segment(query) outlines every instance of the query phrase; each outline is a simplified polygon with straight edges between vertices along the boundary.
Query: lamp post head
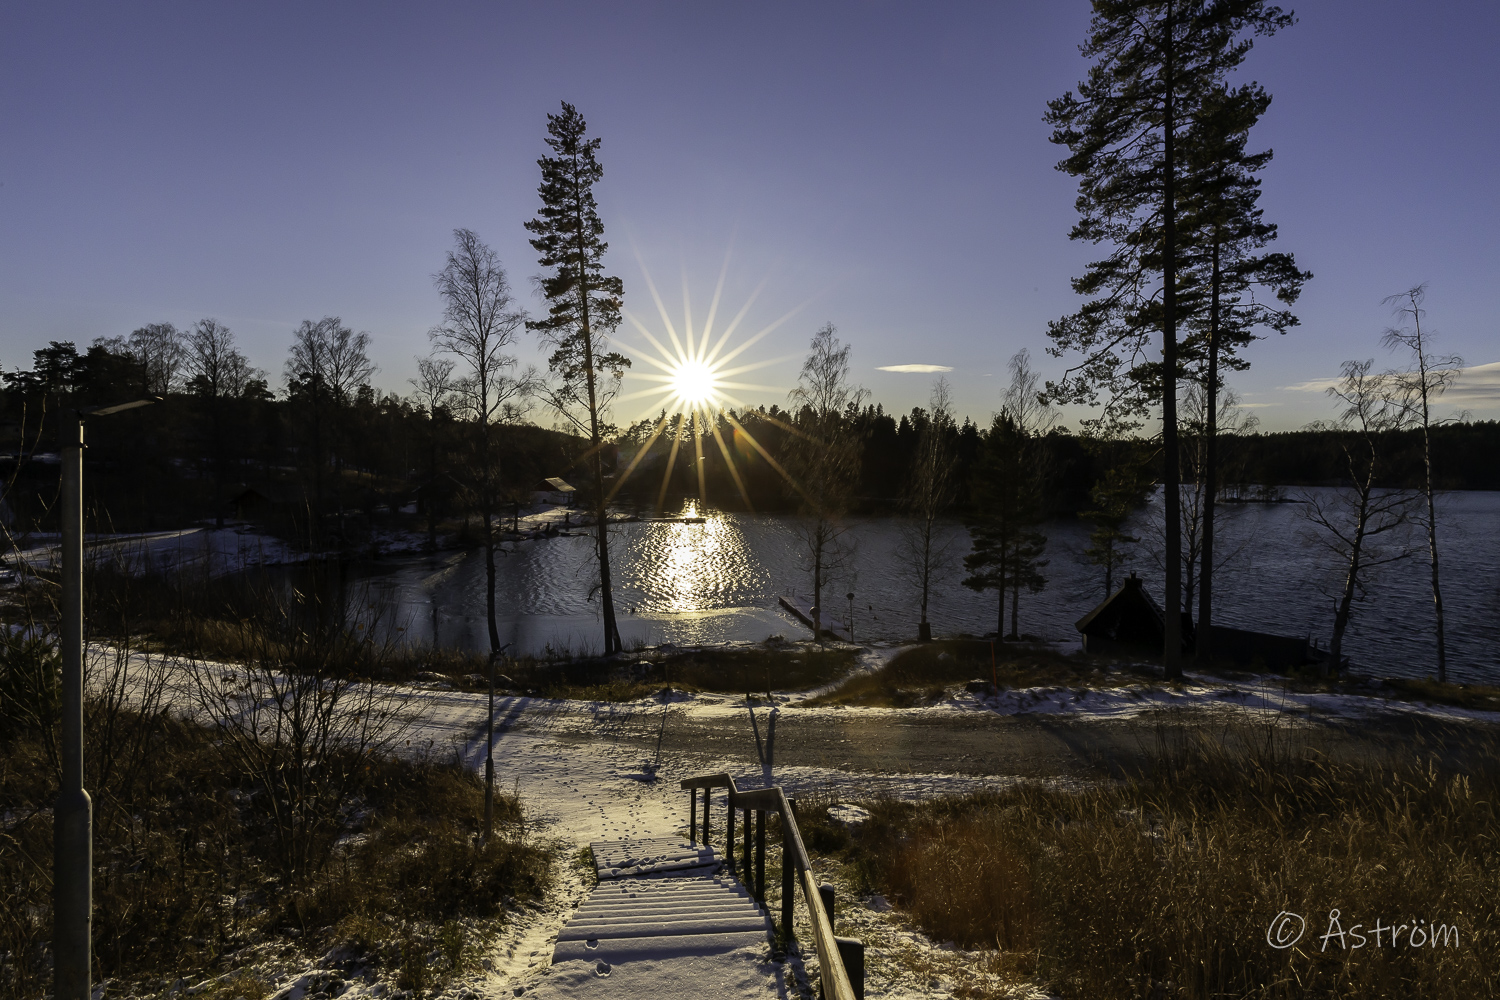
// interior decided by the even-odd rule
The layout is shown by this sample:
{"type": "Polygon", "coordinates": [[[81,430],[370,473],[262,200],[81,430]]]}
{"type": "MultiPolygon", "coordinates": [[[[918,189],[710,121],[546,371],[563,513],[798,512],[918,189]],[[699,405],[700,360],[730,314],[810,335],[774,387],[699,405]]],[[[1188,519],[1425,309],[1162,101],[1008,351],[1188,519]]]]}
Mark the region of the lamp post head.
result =
{"type": "Polygon", "coordinates": [[[163,401],[163,396],[149,396],[144,398],[107,406],[99,406],[83,407],[78,410],[79,416],[105,416],[163,401]]]}

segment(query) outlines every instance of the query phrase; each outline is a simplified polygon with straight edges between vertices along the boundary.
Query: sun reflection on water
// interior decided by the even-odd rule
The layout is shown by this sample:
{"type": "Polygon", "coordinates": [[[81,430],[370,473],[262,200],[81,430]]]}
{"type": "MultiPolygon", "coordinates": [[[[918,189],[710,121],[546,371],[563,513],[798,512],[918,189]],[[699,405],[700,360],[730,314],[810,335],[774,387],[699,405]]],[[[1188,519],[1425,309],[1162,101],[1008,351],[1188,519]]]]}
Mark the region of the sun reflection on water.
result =
{"type": "Polygon", "coordinates": [[[733,518],[718,511],[701,508],[696,500],[687,500],[677,518],[703,518],[702,523],[656,522],[636,538],[633,555],[634,584],[641,594],[640,611],[656,614],[689,614],[722,609],[731,591],[740,591],[763,572],[753,558],[742,531],[733,518]]]}

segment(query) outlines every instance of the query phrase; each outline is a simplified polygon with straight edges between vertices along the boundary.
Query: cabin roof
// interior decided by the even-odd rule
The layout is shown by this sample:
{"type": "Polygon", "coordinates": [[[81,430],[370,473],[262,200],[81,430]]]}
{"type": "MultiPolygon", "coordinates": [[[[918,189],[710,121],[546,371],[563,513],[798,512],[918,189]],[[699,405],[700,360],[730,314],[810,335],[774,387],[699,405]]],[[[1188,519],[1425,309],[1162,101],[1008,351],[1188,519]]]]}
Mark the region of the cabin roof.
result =
{"type": "Polygon", "coordinates": [[[261,502],[276,504],[301,504],[306,502],[305,490],[296,484],[276,484],[245,485],[228,500],[231,505],[261,502]]]}
{"type": "MultiPolygon", "coordinates": [[[[1133,572],[1123,585],[1075,624],[1075,628],[1083,635],[1101,640],[1159,650],[1165,641],[1165,618],[1163,610],[1145,589],[1142,582],[1133,572]]],[[[1195,630],[1191,615],[1181,613],[1181,636],[1185,648],[1190,647],[1195,630]]]]}
{"type": "Polygon", "coordinates": [[[576,492],[576,488],[570,485],[559,477],[549,477],[542,480],[538,485],[537,489],[540,491],[561,492],[566,493],[576,492]]]}
{"type": "Polygon", "coordinates": [[[1145,617],[1158,629],[1164,629],[1164,617],[1160,608],[1144,588],[1140,579],[1133,572],[1126,581],[1102,602],[1074,624],[1079,633],[1098,634],[1112,626],[1123,616],[1145,617]]]}

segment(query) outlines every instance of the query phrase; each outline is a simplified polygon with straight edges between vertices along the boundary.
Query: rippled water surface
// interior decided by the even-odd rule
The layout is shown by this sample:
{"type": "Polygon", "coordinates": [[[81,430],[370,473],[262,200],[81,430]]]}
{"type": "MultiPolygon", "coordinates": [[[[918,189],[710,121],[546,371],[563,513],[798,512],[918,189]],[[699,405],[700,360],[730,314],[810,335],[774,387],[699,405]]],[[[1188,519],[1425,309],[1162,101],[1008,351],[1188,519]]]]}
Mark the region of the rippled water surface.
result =
{"type": "MultiPolygon", "coordinates": [[[[646,522],[621,524],[611,538],[620,629],[626,641],[684,643],[805,635],[806,630],[779,608],[777,597],[811,589],[794,517],[729,513],[689,506],[684,513],[705,515],[703,524],[646,522]]],[[[1328,554],[1313,538],[1299,504],[1230,506],[1220,527],[1221,551],[1233,554],[1218,572],[1216,614],[1222,624],[1311,637],[1326,645],[1339,577],[1328,554]]],[[[598,649],[601,643],[592,538],[566,537],[525,543],[499,560],[496,592],[502,638],[520,652],[598,649]]],[[[1471,682],[1500,680],[1500,494],[1470,492],[1442,497],[1439,518],[1451,678],[1471,682]]],[[[486,649],[483,558],[477,551],[366,566],[363,582],[393,603],[408,638],[476,649],[486,649]]],[[[850,519],[847,552],[824,604],[841,624],[849,618],[852,591],[856,639],[909,638],[916,633],[916,593],[899,557],[902,527],[898,518],[850,519]]],[[[1422,676],[1436,664],[1425,546],[1415,557],[1386,570],[1357,609],[1345,646],[1356,665],[1377,673],[1422,676]]],[[[1049,523],[1045,592],[1021,597],[1020,630],[1044,639],[1077,639],[1072,624],[1102,598],[1102,573],[1081,558],[1089,528],[1082,522],[1049,523]]],[[[928,611],[936,634],[995,631],[996,599],[992,591],[980,595],[959,585],[969,536],[958,523],[943,527],[954,567],[940,576],[928,611]]],[[[1134,531],[1144,539],[1132,565],[1160,601],[1162,572],[1150,555],[1153,517],[1146,511],[1134,531]]]]}

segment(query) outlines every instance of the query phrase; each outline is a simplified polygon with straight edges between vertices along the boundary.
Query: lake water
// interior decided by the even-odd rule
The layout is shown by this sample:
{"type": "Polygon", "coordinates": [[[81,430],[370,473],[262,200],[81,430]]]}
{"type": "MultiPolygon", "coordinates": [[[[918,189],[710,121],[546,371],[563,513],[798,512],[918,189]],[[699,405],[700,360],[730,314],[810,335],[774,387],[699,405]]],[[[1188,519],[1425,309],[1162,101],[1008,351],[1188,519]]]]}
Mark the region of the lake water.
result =
{"type": "MultiPolygon", "coordinates": [[[[793,517],[721,512],[689,503],[682,513],[706,517],[703,524],[647,522],[621,524],[611,536],[619,626],[626,642],[681,644],[805,636],[808,631],[778,606],[778,596],[811,591],[793,517]]],[[[1219,528],[1220,550],[1237,553],[1221,567],[1215,584],[1218,623],[1328,641],[1340,576],[1330,554],[1315,541],[1300,504],[1228,506],[1219,528]]],[[[565,537],[527,542],[498,560],[497,604],[503,641],[520,653],[597,650],[601,645],[592,538],[565,537]]],[[[1439,517],[1450,678],[1491,684],[1500,679],[1500,492],[1465,492],[1440,498],[1439,517]]],[[[405,636],[415,641],[486,650],[483,555],[471,551],[365,565],[358,572],[361,584],[394,610],[405,636]]],[[[1357,608],[1344,645],[1356,668],[1382,675],[1424,676],[1435,669],[1435,644],[1425,545],[1419,537],[1415,556],[1385,568],[1357,608]]],[[[847,554],[827,591],[824,605],[841,626],[849,618],[852,591],[854,635],[861,640],[911,638],[917,631],[916,593],[899,557],[901,522],[893,518],[852,518],[846,527],[847,554]]],[[[1049,523],[1045,592],[1021,595],[1020,630],[1047,640],[1077,640],[1073,624],[1103,597],[1102,571],[1083,560],[1088,524],[1072,521],[1049,523]]],[[[956,522],[943,526],[954,566],[937,581],[928,612],[936,634],[993,632],[997,598],[962,588],[960,559],[968,550],[968,533],[956,522]]],[[[1131,565],[1160,603],[1162,571],[1150,554],[1155,514],[1147,509],[1133,528],[1143,540],[1131,565]]]]}

